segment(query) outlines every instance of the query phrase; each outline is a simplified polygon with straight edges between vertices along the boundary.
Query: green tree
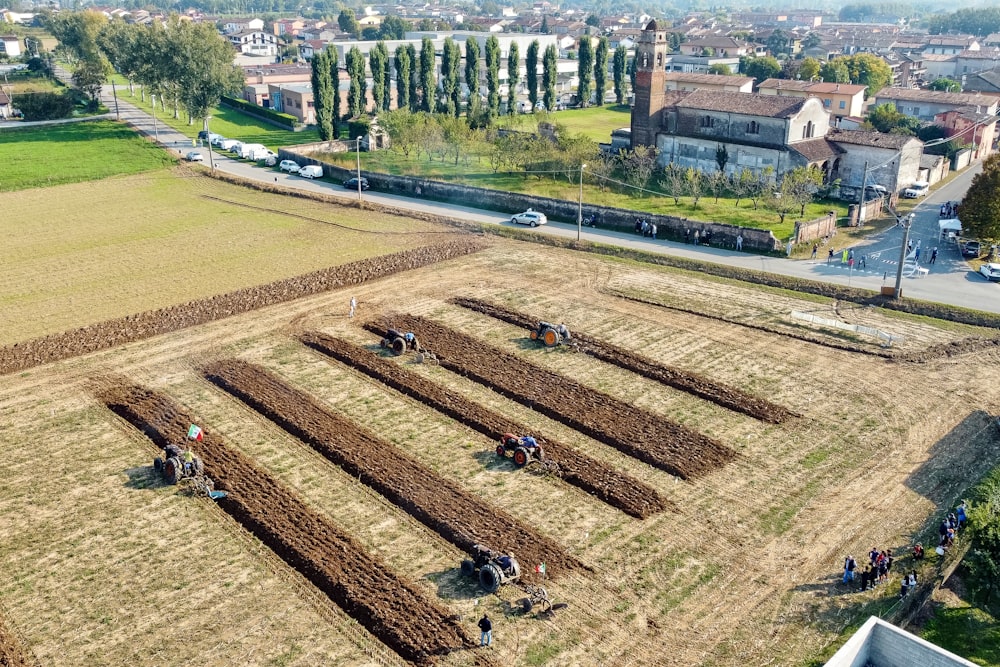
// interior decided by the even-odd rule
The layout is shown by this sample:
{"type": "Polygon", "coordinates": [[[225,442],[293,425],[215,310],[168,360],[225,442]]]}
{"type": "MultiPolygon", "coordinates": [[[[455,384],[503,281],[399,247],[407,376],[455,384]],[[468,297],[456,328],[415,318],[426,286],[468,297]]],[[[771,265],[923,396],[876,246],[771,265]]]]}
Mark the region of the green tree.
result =
{"type": "Polygon", "coordinates": [[[312,70],[311,79],[314,98],[314,110],[319,137],[323,142],[334,138],[333,97],[335,93],[331,76],[331,70],[329,66],[329,53],[333,52],[333,49],[324,49],[313,57],[311,65],[312,70]]]}
{"type": "Polygon", "coordinates": [[[341,113],[340,76],[339,58],[336,49],[328,49],[327,64],[329,69],[332,88],[331,114],[332,136],[334,139],[338,137],[338,122],[340,121],[341,113]]]}
{"type": "Polygon", "coordinates": [[[831,83],[850,83],[851,77],[847,62],[845,58],[841,57],[832,59],[823,65],[820,70],[820,76],[824,82],[831,83]]]}
{"type": "Polygon", "coordinates": [[[76,59],[81,60],[97,60],[103,55],[99,46],[99,36],[108,22],[107,18],[102,13],[94,11],[74,11],[55,14],[47,14],[43,22],[48,30],[59,42],[61,47],[76,59]]]}
{"type": "Polygon", "coordinates": [[[499,115],[499,89],[500,85],[499,74],[501,55],[499,42],[495,35],[490,35],[486,42],[485,49],[485,57],[487,88],[487,109],[492,119],[499,115]]]}
{"type": "Polygon", "coordinates": [[[729,160],[728,150],[724,144],[718,144],[717,146],[715,158],[719,172],[725,172],[725,168],[729,160]]]}
{"type": "Polygon", "coordinates": [[[932,82],[929,86],[930,90],[949,92],[961,92],[961,83],[953,79],[946,77],[939,77],[932,82]]]}
{"type": "Polygon", "coordinates": [[[961,218],[964,231],[970,236],[988,240],[995,242],[1000,241],[1000,154],[994,154],[984,161],[981,172],[974,177],[971,185],[966,193],[961,206],[961,218]]]}
{"type": "Polygon", "coordinates": [[[866,86],[865,97],[867,99],[874,96],[881,90],[890,84],[892,80],[892,71],[889,65],[880,57],[870,53],[860,53],[850,57],[848,67],[851,74],[851,79],[854,84],[866,86]]]}
{"type": "Polygon", "coordinates": [[[801,45],[803,49],[809,49],[817,47],[821,45],[821,39],[818,33],[810,32],[803,40],[801,45]]]}
{"type": "Polygon", "coordinates": [[[811,81],[820,76],[821,66],[820,62],[816,59],[811,57],[806,57],[801,62],[799,69],[799,79],[805,81],[811,81]]]}
{"type": "Polygon", "coordinates": [[[422,41],[420,57],[419,83],[421,96],[420,99],[420,110],[428,112],[433,111],[436,94],[436,83],[434,73],[436,56],[433,44],[429,37],[424,37],[422,41]]]}
{"type": "Polygon", "coordinates": [[[359,48],[355,46],[350,49],[346,57],[346,65],[350,80],[350,86],[348,92],[348,117],[357,118],[364,114],[366,106],[367,86],[365,75],[365,60],[359,48]]]}
{"type": "Polygon", "coordinates": [[[379,39],[386,40],[403,40],[406,32],[411,29],[410,23],[394,15],[386,16],[379,27],[379,39]]]}
{"type": "Polygon", "coordinates": [[[888,133],[901,124],[906,116],[898,110],[894,103],[889,102],[875,106],[870,109],[867,117],[867,121],[872,127],[880,132],[888,133]]]}
{"type": "Polygon", "coordinates": [[[372,93],[375,111],[388,110],[391,99],[391,87],[388,49],[383,41],[379,41],[371,50],[369,56],[369,65],[372,77],[372,93]]]}
{"type": "Polygon", "coordinates": [[[441,77],[442,99],[439,105],[439,111],[454,116],[461,113],[459,78],[460,52],[458,45],[451,37],[447,37],[443,43],[440,73],[441,77]]]}
{"type": "Polygon", "coordinates": [[[471,119],[477,117],[480,112],[481,103],[480,96],[479,76],[480,58],[481,53],[478,38],[469,36],[466,41],[465,56],[465,82],[468,89],[468,101],[467,116],[471,119]]]}
{"type": "Polygon", "coordinates": [[[616,103],[620,105],[624,103],[626,95],[626,86],[625,82],[628,56],[626,47],[620,44],[614,52],[613,61],[613,83],[616,103]]]}
{"type": "Polygon", "coordinates": [[[588,26],[596,28],[600,28],[601,23],[601,19],[597,14],[591,13],[586,17],[585,24],[588,26]]]}
{"type": "Polygon", "coordinates": [[[595,51],[594,72],[594,84],[597,106],[603,106],[606,92],[609,47],[607,38],[603,36],[599,38],[597,47],[595,51]]]}
{"type": "Polygon", "coordinates": [[[517,90],[519,83],[519,71],[520,63],[519,48],[516,42],[511,42],[509,49],[507,66],[508,76],[508,85],[507,108],[508,114],[513,114],[515,110],[517,98],[517,90]]]}
{"type": "Polygon", "coordinates": [[[557,51],[555,45],[549,45],[544,52],[543,61],[543,90],[544,88],[543,101],[546,109],[551,112],[555,109],[556,97],[557,63],[557,51]]]}
{"type": "Polygon", "coordinates": [[[108,21],[97,38],[100,48],[116,71],[128,80],[130,93],[134,95],[134,81],[143,64],[139,59],[141,52],[141,42],[143,38],[143,25],[134,23],[130,24],[120,20],[108,21]]]}
{"type": "Polygon", "coordinates": [[[579,40],[578,81],[577,98],[579,106],[584,107],[589,106],[591,95],[591,78],[594,67],[594,53],[590,38],[587,36],[582,36],[579,40]]]}
{"type": "Polygon", "coordinates": [[[231,47],[209,23],[178,22],[168,32],[178,46],[176,52],[186,55],[178,61],[180,66],[175,70],[177,95],[188,115],[189,123],[197,119],[201,121],[203,129],[207,129],[207,118],[211,109],[217,106],[223,96],[236,95],[244,86],[244,76],[242,70],[233,64],[231,47]],[[198,54],[189,58],[188,54],[198,54]]]}
{"type": "Polygon", "coordinates": [[[769,52],[773,55],[788,54],[790,51],[791,40],[787,32],[780,29],[775,29],[768,38],[766,44],[769,52]]]}
{"type": "Polygon", "coordinates": [[[347,33],[357,38],[361,35],[361,28],[353,9],[345,8],[340,13],[337,19],[338,26],[342,32],[347,33]]]}
{"type": "Polygon", "coordinates": [[[724,75],[731,75],[731,71],[728,65],[720,63],[714,63],[709,67],[708,72],[709,74],[724,75]]]}
{"type": "Polygon", "coordinates": [[[745,57],[741,59],[741,68],[745,76],[752,77],[758,84],[767,79],[776,77],[781,70],[781,65],[773,56],[763,56],[761,57],[745,57]]]}
{"type": "Polygon", "coordinates": [[[539,41],[536,39],[529,44],[526,54],[526,85],[528,98],[533,112],[538,100],[538,79],[537,74],[540,45],[539,41]]]}
{"type": "Polygon", "coordinates": [[[100,93],[103,85],[107,79],[107,61],[101,56],[100,58],[79,60],[72,74],[73,86],[89,99],[88,106],[91,110],[96,110],[100,104],[100,93]]]}
{"type": "Polygon", "coordinates": [[[540,33],[546,35],[550,34],[550,30],[547,19],[547,16],[543,16],[542,23],[540,27],[540,33]]]}
{"type": "Polygon", "coordinates": [[[413,78],[412,67],[408,45],[398,45],[395,51],[394,62],[396,72],[397,102],[398,109],[412,108],[413,101],[410,97],[410,86],[413,78]]]}

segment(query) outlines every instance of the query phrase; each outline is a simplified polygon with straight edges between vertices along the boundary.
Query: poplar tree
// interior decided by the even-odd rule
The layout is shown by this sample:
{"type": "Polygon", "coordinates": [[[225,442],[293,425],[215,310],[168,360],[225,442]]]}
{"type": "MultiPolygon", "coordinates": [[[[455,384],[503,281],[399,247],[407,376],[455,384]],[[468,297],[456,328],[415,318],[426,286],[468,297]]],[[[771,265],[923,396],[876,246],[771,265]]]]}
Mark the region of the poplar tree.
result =
{"type": "Polygon", "coordinates": [[[465,80],[468,90],[468,95],[467,116],[471,119],[477,115],[480,104],[479,81],[479,69],[480,49],[477,37],[469,37],[466,41],[465,70],[465,80]]]}
{"type": "Polygon", "coordinates": [[[458,46],[452,38],[448,37],[444,41],[440,68],[441,76],[442,99],[439,106],[439,110],[450,115],[458,115],[460,111],[460,103],[456,105],[456,98],[459,94],[459,74],[460,52],[458,46]]]}
{"type": "Polygon", "coordinates": [[[334,94],[331,77],[328,54],[331,50],[325,49],[314,55],[311,65],[311,80],[313,92],[315,116],[319,137],[322,141],[327,141],[333,138],[333,108],[332,99],[334,94]]]}
{"type": "Polygon", "coordinates": [[[595,53],[594,70],[594,86],[596,97],[596,106],[603,106],[606,92],[609,47],[607,38],[602,36],[599,40],[595,53]]]}
{"type": "Polygon", "coordinates": [[[511,42],[509,49],[508,62],[508,97],[507,102],[509,114],[513,114],[515,110],[517,95],[517,88],[519,81],[519,49],[516,42],[511,42]]]}
{"type": "Polygon", "coordinates": [[[394,62],[396,73],[397,105],[398,109],[404,109],[410,107],[411,103],[410,94],[410,84],[412,77],[412,63],[407,45],[399,45],[395,51],[394,62]]]}
{"type": "Polygon", "coordinates": [[[357,118],[365,112],[367,87],[365,79],[365,60],[360,50],[355,46],[349,50],[346,60],[347,68],[350,78],[350,86],[348,94],[348,117],[357,118]]]}
{"type": "Polygon", "coordinates": [[[616,103],[620,105],[624,103],[626,92],[625,84],[627,65],[627,50],[624,45],[619,45],[614,52],[613,63],[613,70],[614,90],[616,98],[616,103]]]}
{"type": "Polygon", "coordinates": [[[436,84],[434,72],[435,64],[435,52],[433,44],[429,37],[424,37],[421,44],[419,78],[421,93],[421,97],[420,110],[428,112],[434,111],[434,103],[436,95],[436,84]]]}
{"type": "Polygon", "coordinates": [[[544,52],[543,63],[543,89],[544,87],[543,99],[544,105],[548,111],[552,111],[555,107],[557,74],[557,51],[555,45],[549,45],[544,52]]]}
{"type": "Polygon", "coordinates": [[[388,108],[389,97],[388,93],[389,69],[388,55],[384,42],[380,41],[371,50],[369,56],[369,65],[372,76],[372,95],[376,112],[388,108]]]}
{"type": "Polygon", "coordinates": [[[533,112],[538,100],[538,79],[537,74],[538,60],[540,45],[538,40],[533,40],[529,45],[526,54],[526,83],[527,93],[532,112],[533,112]]]}
{"type": "Polygon", "coordinates": [[[578,78],[579,80],[577,93],[578,103],[580,107],[585,107],[589,104],[591,95],[591,78],[594,65],[594,55],[591,42],[589,36],[582,36],[579,41],[578,62],[578,78]]]}
{"type": "Polygon", "coordinates": [[[499,115],[499,71],[501,55],[499,42],[495,35],[491,34],[486,43],[485,52],[485,58],[488,94],[487,101],[488,109],[491,119],[499,115]]]}

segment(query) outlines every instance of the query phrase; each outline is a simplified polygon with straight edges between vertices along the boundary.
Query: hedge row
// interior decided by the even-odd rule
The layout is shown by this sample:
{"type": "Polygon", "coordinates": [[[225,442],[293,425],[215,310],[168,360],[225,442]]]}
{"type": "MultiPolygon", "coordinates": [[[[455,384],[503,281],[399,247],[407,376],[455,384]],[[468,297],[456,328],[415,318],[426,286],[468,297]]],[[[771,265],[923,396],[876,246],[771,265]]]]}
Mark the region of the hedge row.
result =
{"type": "Polygon", "coordinates": [[[288,114],[261,107],[251,103],[246,100],[227,96],[223,96],[221,102],[238,110],[249,115],[266,119],[289,129],[293,130],[299,121],[295,116],[288,114]]]}

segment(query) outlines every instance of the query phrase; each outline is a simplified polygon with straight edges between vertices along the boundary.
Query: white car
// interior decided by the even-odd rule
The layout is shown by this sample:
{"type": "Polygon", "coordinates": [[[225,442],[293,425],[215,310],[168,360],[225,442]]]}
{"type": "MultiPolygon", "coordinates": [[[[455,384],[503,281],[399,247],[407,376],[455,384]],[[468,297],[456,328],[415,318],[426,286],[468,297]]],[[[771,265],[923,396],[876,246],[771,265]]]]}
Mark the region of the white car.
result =
{"type": "Polygon", "coordinates": [[[223,135],[213,134],[211,138],[211,144],[217,147],[221,147],[222,142],[229,141],[223,135]]]}
{"type": "Polygon", "coordinates": [[[984,263],[980,266],[979,273],[982,275],[989,281],[1000,281],[1000,264],[996,263],[984,263]]]}
{"type": "Polygon", "coordinates": [[[204,158],[200,151],[191,151],[186,154],[185,159],[190,162],[203,162],[204,158]]]}
{"type": "Polygon", "coordinates": [[[904,198],[918,198],[926,195],[929,190],[929,183],[924,181],[915,182],[911,187],[904,190],[903,194],[904,198]]]}
{"type": "Polygon", "coordinates": [[[526,224],[532,227],[547,224],[547,219],[545,215],[541,213],[530,210],[516,215],[511,218],[511,222],[517,224],[526,224]]]}
{"type": "Polygon", "coordinates": [[[232,150],[233,146],[242,143],[237,140],[233,139],[229,139],[223,138],[217,144],[218,148],[223,151],[228,151],[232,150]]]}
{"type": "Polygon", "coordinates": [[[300,170],[300,166],[295,162],[291,160],[282,160],[279,164],[279,169],[283,171],[287,171],[289,173],[298,173],[300,170]]]}

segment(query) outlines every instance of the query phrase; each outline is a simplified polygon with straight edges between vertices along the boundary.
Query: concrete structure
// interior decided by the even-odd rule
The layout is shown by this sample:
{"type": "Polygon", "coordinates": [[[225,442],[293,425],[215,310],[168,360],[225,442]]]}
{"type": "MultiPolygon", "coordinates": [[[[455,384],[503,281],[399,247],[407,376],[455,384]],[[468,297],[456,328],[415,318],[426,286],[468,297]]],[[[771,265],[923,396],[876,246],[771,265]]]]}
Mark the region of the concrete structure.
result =
{"type": "Polygon", "coordinates": [[[222,25],[223,33],[230,34],[249,31],[260,31],[264,29],[264,22],[262,18],[249,17],[247,18],[234,18],[226,19],[222,25]]]}
{"type": "Polygon", "coordinates": [[[739,72],[740,56],[699,56],[679,54],[673,54],[666,57],[666,70],[678,72],[708,74],[713,65],[724,65],[732,72],[739,72]]]}
{"type": "Polygon", "coordinates": [[[280,52],[279,37],[261,30],[249,30],[226,35],[227,39],[239,53],[243,54],[275,58],[280,52]]]}
{"type": "Polygon", "coordinates": [[[928,38],[923,51],[924,55],[955,55],[967,50],[974,51],[980,49],[980,44],[973,36],[933,36],[928,38]]]}
{"type": "Polygon", "coordinates": [[[678,72],[667,72],[665,77],[667,90],[676,91],[711,90],[721,92],[752,93],[754,79],[750,77],[678,72]]]}
{"type": "Polygon", "coordinates": [[[15,35],[4,35],[0,37],[0,52],[11,58],[18,57],[22,54],[19,38],[15,35]]]}
{"type": "Polygon", "coordinates": [[[963,92],[980,92],[1000,95],[1000,70],[982,72],[964,77],[963,92]]]}
{"type": "Polygon", "coordinates": [[[824,667],[914,667],[975,667],[973,663],[945,650],[872,615],[830,659],[824,667]]]}
{"type": "Polygon", "coordinates": [[[999,97],[977,93],[973,94],[897,88],[885,88],[875,96],[874,105],[893,103],[901,113],[917,117],[921,120],[932,121],[937,114],[963,107],[974,107],[978,113],[997,115],[999,97]]]}
{"type": "Polygon", "coordinates": [[[681,44],[679,50],[682,55],[695,56],[704,56],[708,55],[726,58],[739,57],[755,54],[754,46],[748,43],[725,36],[707,36],[692,39],[681,44]]]}
{"type": "Polygon", "coordinates": [[[313,93],[311,83],[302,83],[298,84],[268,84],[268,94],[271,105],[274,110],[295,116],[302,123],[311,124],[315,123],[315,114],[313,93]]]}
{"type": "Polygon", "coordinates": [[[841,181],[841,195],[849,199],[856,199],[860,194],[862,183],[867,186],[881,185],[890,193],[898,193],[920,179],[921,161],[923,143],[914,137],[859,130],[835,130],[830,131],[826,138],[844,150],[839,166],[839,177],[841,181]]]}
{"type": "Polygon", "coordinates": [[[834,117],[838,121],[846,117],[858,117],[863,115],[864,98],[865,86],[858,85],[774,79],[767,79],[759,84],[758,91],[762,95],[776,95],[792,97],[816,97],[822,100],[824,108],[828,110],[834,117]]]}
{"type": "Polygon", "coordinates": [[[994,48],[988,48],[975,51],[965,51],[955,56],[955,77],[961,81],[963,77],[967,77],[982,72],[996,70],[1000,65],[1000,49],[994,48]]]}

